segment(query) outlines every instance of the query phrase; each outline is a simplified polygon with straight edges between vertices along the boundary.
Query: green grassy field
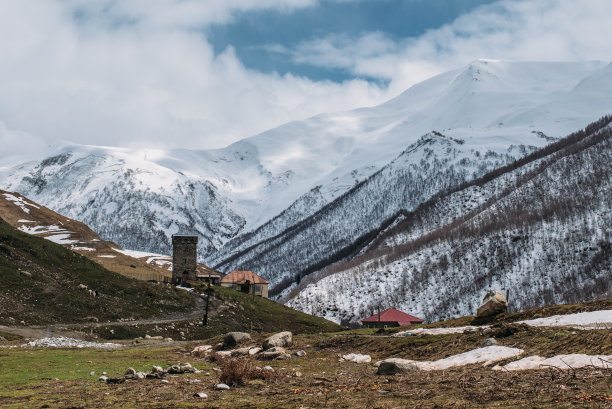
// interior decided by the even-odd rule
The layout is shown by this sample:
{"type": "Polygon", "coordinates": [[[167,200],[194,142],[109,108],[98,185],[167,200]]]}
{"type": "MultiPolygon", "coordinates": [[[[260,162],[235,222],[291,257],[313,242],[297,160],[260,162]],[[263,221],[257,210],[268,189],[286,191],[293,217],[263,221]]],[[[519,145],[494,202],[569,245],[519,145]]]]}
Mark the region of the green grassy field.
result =
{"type": "MultiPolygon", "coordinates": [[[[391,376],[377,375],[373,365],[337,361],[340,355],[352,352],[370,353],[374,361],[392,356],[424,360],[438,359],[479,346],[487,336],[476,333],[434,336],[393,337],[345,332],[322,334],[297,334],[290,350],[303,349],[308,353],[305,357],[294,357],[286,361],[252,361],[253,365],[273,365],[276,376],[268,380],[247,380],[244,384],[225,391],[215,390],[225,363],[187,355],[193,347],[219,339],[168,346],[153,345],[133,347],[127,344],[126,349],[113,351],[25,348],[0,349],[0,408],[6,408],[259,408],[296,408],[300,407],[354,408],[359,407],[382,408],[609,408],[612,401],[612,370],[588,368],[565,371],[551,369],[510,373],[472,365],[444,371],[420,371],[391,376]],[[111,377],[121,377],[127,367],[145,371],[156,365],[166,367],[178,362],[189,362],[203,372],[170,376],[168,385],[157,379],[108,384],[96,380],[104,370],[111,377]],[[208,399],[194,397],[199,392],[208,393],[208,399]]],[[[612,354],[612,330],[587,331],[520,327],[518,331],[498,339],[499,344],[525,349],[527,354],[549,356],[560,353],[612,354]]],[[[267,334],[254,334],[253,345],[259,344],[267,334]]]]}

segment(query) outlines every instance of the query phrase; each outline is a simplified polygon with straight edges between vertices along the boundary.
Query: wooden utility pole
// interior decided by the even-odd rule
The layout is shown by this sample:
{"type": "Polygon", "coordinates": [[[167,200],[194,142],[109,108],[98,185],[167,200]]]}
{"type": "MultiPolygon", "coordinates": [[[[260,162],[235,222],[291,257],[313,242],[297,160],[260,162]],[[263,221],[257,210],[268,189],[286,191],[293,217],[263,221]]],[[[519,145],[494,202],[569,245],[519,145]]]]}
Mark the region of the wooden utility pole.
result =
{"type": "Polygon", "coordinates": [[[209,273],[208,282],[208,286],[206,291],[207,293],[205,309],[205,312],[202,323],[203,326],[207,326],[207,322],[209,307],[209,303],[211,288],[211,277],[209,273]]]}

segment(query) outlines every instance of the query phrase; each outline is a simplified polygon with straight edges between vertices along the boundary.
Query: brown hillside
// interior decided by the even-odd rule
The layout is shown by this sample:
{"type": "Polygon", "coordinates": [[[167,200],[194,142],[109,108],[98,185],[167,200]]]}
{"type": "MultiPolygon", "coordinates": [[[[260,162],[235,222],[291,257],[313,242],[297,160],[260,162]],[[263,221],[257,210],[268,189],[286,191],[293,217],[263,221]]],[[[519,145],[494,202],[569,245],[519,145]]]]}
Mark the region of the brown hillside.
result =
{"type": "MultiPolygon", "coordinates": [[[[0,215],[7,223],[24,232],[53,241],[82,255],[112,271],[131,277],[144,280],[153,280],[162,282],[171,278],[172,256],[158,255],[148,253],[125,250],[113,242],[105,241],[86,225],[78,221],[68,218],[34,202],[18,193],[0,190],[0,215]]],[[[210,270],[205,265],[198,265],[198,269],[204,271],[210,270]]]]}

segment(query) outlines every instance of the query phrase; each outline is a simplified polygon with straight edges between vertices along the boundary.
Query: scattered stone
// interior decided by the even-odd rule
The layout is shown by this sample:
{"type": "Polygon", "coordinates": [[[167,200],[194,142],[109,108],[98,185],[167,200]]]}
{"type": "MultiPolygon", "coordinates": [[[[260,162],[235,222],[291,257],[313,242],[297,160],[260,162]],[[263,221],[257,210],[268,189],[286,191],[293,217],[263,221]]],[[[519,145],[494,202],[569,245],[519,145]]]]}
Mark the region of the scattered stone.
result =
{"type": "Polygon", "coordinates": [[[231,356],[234,357],[239,357],[249,355],[250,351],[250,348],[246,347],[244,348],[239,348],[231,351],[231,356]]]}
{"type": "Polygon", "coordinates": [[[151,336],[148,334],[146,334],[144,338],[145,339],[151,339],[151,336]]]}
{"type": "Polygon", "coordinates": [[[161,340],[165,339],[161,336],[153,336],[149,338],[152,340],[161,340]]]}
{"type": "Polygon", "coordinates": [[[95,375],[95,371],[91,371],[90,374],[90,376],[94,376],[95,375]]]}
{"type": "Polygon", "coordinates": [[[263,369],[264,370],[275,372],[275,369],[273,367],[269,366],[264,366],[263,369]]]}
{"type": "Polygon", "coordinates": [[[169,337],[168,337],[163,340],[166,342],[173,342],[173,339],[169,337]]]}
{"type": "Polygon", "coordinates": [[[292,343],[292,334],[288,330],[283,332],[277,333],[273,335],[268,338],[263,342],[262,347],[265,350],[275,347],[281,347],[290,346],[292,343]]]}
{"type": "Polygon", "coordinates": [[[172,383],[170,381],[166,379],[162,379],[161,382],[163,384],[168,384],[172,383]]]}
{"type": "Polygon", "coordinates": [[[342,357],[344,360],[353,362],[358,363],[367,363],[371,362],[371,356],[357,353],[352,353],[344,355],[342,357]]]}
{"type": "Polygon", "coordinates": [[[306,352],[303,350],[298,350],[294,352],[294,356],[295,355],[299,357],[302,357],[306,355],[306,352]]]}
{"type": "Polygon", "coordinates": [[[203,346],[198,346],[194,348],[191,352],[191,355],[198,357],[203,357],[207,355],[208,353],[212,351],[213,347],[210,345],[201,345],[203,346]]]}
{"type": "Polygon", "coordinates": [[[181,369],[180,365],[174,364],[165,371],[169,374],[181,374],[185,372],[181,369]]]}
{"type": "Polygon", "coordinates": [[[505,296],[501,292],[490,290],[485,296],[482,304],[478,307],[477,312],[477,317],[486,317],[498,314],[507,310],[508,304],[505,296]]]}
{"type": "Polygon", "coordinates": [[[196,393],[194,396],[199,398],[206,399],[208,398],[208,394],[203,392],[199,392],[201,393],[196,393]]]}
{"type": "Polygon", "coordinates": [[[32,273],[28,272],[29,271],[20,270],[20,273],[25,276],[29,278],[32,278],[32,273]]]}
{"type": "Polygon", "coordinates": [[[216,387],[217,390],[229,390],[230,388],[227,384],[221,383],[219,384],[217,384],[216,387]]]}
{"type": "Polygon", "coordinates": [[[6,342],[7,340],[7,339],[1,336],[0,337],[0,342],[6,342]]]}
{"type": "Polygon", "coordinates": [[[104,376],[101,376],[97,379],[102,382],[107,382],[108,378],[109,377],[102,375],[104,376]]]}
{"type": "Polygon", "coordinates": [[[190,363],[180,364],[180,370],[184,372],[190,373],[194,373],[195,371],[195,370],[190,363]]]}
{"type": "Polygon", "coordinates": [[[488,338],[482,343],[482,347],[486,347],[496,345],[498,344],[496,339],[494,338],[488,338]]]}
{"type": "Polygon", "coordinates": [[[284,353],[282,354],[275,359],[284,360],[291,359],[291,355],[287,353],[284,353]]]}
{"type": "Polygon", "coordinates": [[[141,371],[137,372],[136,371],[135,378],[135,379],[140,380],[142,380],[146,378],[146,374],[143,372],[139,372],[141,371]]]}
{"type": "Polygon", "coordinates": [[[275,348],[270,348],[269,350],[262,352],[258,354],[258,358],[265,360],[269,360],[276,359],[282,356],[283,355],[288,355],[285,349],[281,347],[273,347],[275,348]]]}
{"type": "Polygon", "coordinates": [[[393,375],[398,373],[414,371],[418,371],[418,367],[415,364],[408,360],[397,358],[391,358],[382,361],[378,367],[377,374],[382,375],[393,375]]]}
{"type": "Polygon", "coordinates": [[[136,370],[134,368],[130,367],[128,367],[125,373],[125,375],[134,375],[136,374],[136,370]]]}
{"type": "Polygon", "coordinates": [[[242,343],[247,342],[251,340],[251,336],[247,333],[241,332],[231,332],[224,335],[223,347],[233,347],[242,343]]]}
{"type": "Polygon", "coordinates": [[[217,358],[223,358],[230,357],[232,352],[233,351],[217,351],[216,354],[217,358]]]}
{"type": "Polygon", "coordinates": [[[253,356],[262,351],[262,348],[258,347],[252,347],[254,348],[250,348],[248,352],[249,356],[253,356]]]}
{"type": "Polygon", "coordinates": [[[153,374],[160,373],[165,373],[164,369],[162,367],[158,366],[153,366],[151,371],[153,374]]]}
{"type": "Polygon", "coordinates": [[[302,377],[302,373],[300,371],[296,371],[295,373],[294,371],[294,376],[297,377],[302,377]]]}

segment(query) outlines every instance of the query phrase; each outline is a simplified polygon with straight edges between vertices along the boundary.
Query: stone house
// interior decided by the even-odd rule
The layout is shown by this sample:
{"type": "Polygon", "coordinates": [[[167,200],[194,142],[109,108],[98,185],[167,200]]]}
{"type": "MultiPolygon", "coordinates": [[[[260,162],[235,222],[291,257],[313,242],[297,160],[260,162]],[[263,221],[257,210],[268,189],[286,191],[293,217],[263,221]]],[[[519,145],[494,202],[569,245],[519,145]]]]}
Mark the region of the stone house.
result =
{"type": "Polygon", "coordinates": [[[238,270],[234,270],[220,280],[220,285],[224,287],[231,288],[244,293],[257,295],[268,299],[268,288],[269,282],[251,271],[238,270]]]}

